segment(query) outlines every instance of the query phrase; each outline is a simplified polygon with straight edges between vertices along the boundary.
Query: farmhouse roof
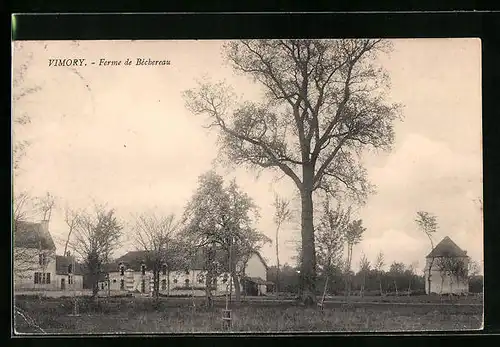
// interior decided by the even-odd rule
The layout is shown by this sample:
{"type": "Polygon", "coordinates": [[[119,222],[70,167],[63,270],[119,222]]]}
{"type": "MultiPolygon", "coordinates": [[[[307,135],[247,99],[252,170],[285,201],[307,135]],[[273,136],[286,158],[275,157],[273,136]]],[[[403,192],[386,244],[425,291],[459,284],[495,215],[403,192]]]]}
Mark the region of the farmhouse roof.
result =
{"type": "Polygon", "coordinates": [[[75,262],[74,261],[73,257],[56,255],[56,273],[59,275],[68,275],[68,268],[70,264],[74,264],[73,274],[78,275],[83,275],[83,272],[84,273],[82,264],[75,262]]]}
{"type": "MultiPolygon", "coordinates": [[[[142,250],[131,251],[122,256],[111,263],[104,266],[105,271],[110,272],[114,272],[119,271],[120,265],[123,264],[126,269],[130,269],[134,271],[141,271],[142,264],[147,264],[149,256],[153,252],[142,250]]],[[[205,257],[204,252],[201,250],[196,252],[193,257],[186,255],[184,257],[180,262],[174,262],[173,266],[170,269],[170,271],[187,270],[187,269],[194,270],[201,270],[205,268],[205,257]]],[[[224,254],[219,251],[216,255],[217,259],[220,263],[224,264],[224,254]]],[[[172,249],[170,257],[167,254],[167,258],[175,257],[182,258],[179,254],[180,251],[173,251],[172,249]]]]}
{"type": "MultiPolygon", "coordinates": [[[[104,265],[104,272],[115,272],[119,271],[120,265],[123,264],[126,269],[130,269],[134,271],[141,271],[142,263],[147,265],[148,255],[152,253],[144,250],[139,250],[135,251],[131,251],[120,257],[111,263],[104,265]]],[[[205,269],[206,263],[206,256],[204,250],[200,250],[191,255],[186,254],[180,263],[175,262],[174,266],[169,271],[190,270],[201,270],[205,269]]],[[[227,254],[221,250],[216,250],[216,259],[222,267],[221,271],[227,271],[227,254]]],[[[267,269],[269,269],[265,261],[260,254],[260,252],[252,252],[257,255],[267,269]]],[[[183,258],[178,254],[183,251],[175,251],[173,249],[170,257],[178,257],[183,258]]]]}
{"type": "Polygon", "coordinates": [[[35,223],[22,221],[16,221],[13,227],[14,235],[14,246],[22,248],[34,248],[46,250],[51,250],[55,251],[56,247],[51,235],[48,229],[48,221],[43,221],[39,223],[35,223]]]}
{"type": "Polygon", "coordinates": [[[467,253],[458,246],[447,236],[440,242],[436,245],[432,251],[428,254],[426,258],[443,257],[467,257],[467,253]]]}

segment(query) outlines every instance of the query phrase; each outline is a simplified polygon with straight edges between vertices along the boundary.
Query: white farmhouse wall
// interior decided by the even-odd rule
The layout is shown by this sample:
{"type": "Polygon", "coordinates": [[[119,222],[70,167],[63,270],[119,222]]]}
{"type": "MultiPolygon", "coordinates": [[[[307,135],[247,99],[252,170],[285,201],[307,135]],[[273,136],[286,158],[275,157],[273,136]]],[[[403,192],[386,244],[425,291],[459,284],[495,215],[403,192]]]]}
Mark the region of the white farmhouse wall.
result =
{"type": "MultiPolygon", "coordinates": [[[[206,286],[206,271],[197,269],[196,270],[182,271],[172,271],[164,275],[160,271],[159,281],[160,293],[167,295],[190,295],[194,293],[196,295],[204,295],[204,291],[206,286]],[[162,282],[165,281],[165,290],[162,282]]],[[[142,292],[141,286],[143,278],[145,282],[145,294],[151,294],[153,291],[153,275],[152,271],[146,271],[144,277],[141,272],[127,269],[122,277],[120,271],[109,272],[109,287],[110,292],[142,292]],[[121,281],[124,280],[124,289],[121,291],[121,281]]],[[[249,277],[257,277],[266,280],[267,275],[267,271],[265,266],[258,255],[254,254],[249,258],[245,271],[245,275],[249,277]]],[[[225,295],[230,289],[234,294],[235,288],[229,288],[230,276],[227,272],[218,276],[216,280],[216,287],[212,294],[217,295],[225,295]]],[[[101,291],[108,291],[108,283],[103,281],[98,284],[101,291]]],[[[266,294],[266,285],[260,285],[259,288],[262,294],[266,294]]],[[[240,278],[240,291],[243,291],[243,285],[240,278]]]]}
{"type": "Polygon", "coordinates": [[[39,255],[40,251],[38,249],[18,248],[14,248],[14,284],[15,290],[58,290],[58,284],[56,278],[56,262],[55,253],[52,251],[42,251],[46,254],[47,264],[43,266],[39,264],[39,255]],[[50,273],[50,284],[35,284],[34,279],[35,272],[50,273]]]}
{"type": "Polygon", "coordinates": [[[61,281],[63,278],[64,280],[65,286],[65,290],[67,291],[78,290],[82,290],[83,288],[83,276],[81,275],[71,275],[72,279],[72,284],[68,284],[68,275],[63,275],[57,274],[55,275],[56,285],[58,290],[62,290],[61,281]]]}
{"type": "Polygon", "coordinates": [[[448,274],[441,272],[437,264],[437,260],[432,261],[429,257],[426,261],[425,274],[425,290],[427,294],[431,293],[438,294],[448,294],[452,293],[457,294],[468,292],[469,288],[468,279],[463,279],[459,280],[454,276],[449,276],[448,274]],[[431,275],[430,277],[431,281],[430,285],[431,287],[429,292],[429,267],[432,263],[431,275]]]}

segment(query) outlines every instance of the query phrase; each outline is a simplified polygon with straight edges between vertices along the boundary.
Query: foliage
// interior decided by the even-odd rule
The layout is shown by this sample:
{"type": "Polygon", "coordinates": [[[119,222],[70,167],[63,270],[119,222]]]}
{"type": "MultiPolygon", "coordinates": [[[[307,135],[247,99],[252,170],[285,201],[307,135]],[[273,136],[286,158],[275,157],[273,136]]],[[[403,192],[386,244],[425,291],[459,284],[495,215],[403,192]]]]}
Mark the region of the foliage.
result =
{"type": "Polygon", "coordinates": [[[333,209],[330,203],[326,198],[323,204],[323,212],[318,225],[315,229],[315,234],[317,261],[319,268],[323,271],[334,268],[342,268],[343,262],[343,252],[345,239],[349,225],[351,212],[350,208],[345,209],[339,202],[333,209]]]}
{"type": "MultiPolygon", "coordinates": [[[[242,192],[234,180],[225,188],[223,178],[214,171],[210,171],[200,176],[198,188],[186,207],[183,219],[185,237],[192,246],[192,250],[201,249],[208,246],[220,248],[226,255],[226,259],[234,284],[236,300],[240,300],[239,285],[236,281],[244,267],[237,268],[238,264],[245,263],[251,253],[260,249],[263,244],[270,241],[267,237],[256,230],[253,225],[259,216],[256,206],[253,201],[246,193],[242,192]]],[[[206,280],[209,284],[215,274],[209,273],[206,280]]],[[[207,296],[211,295],[208,290],[207,296]]]]}
{"type": "Polygon", "coordinates": [[[144,213],[136,217],[136,220],[132,230],[136,236],[136,243],[139,249],[145,251],[145,264],[147,269],[152,269],[153,275],[153,294],[158,297],[160,289],[160,273],[164,264],[168,269],[172,269],[177,260],[171,257],[174,254],[176,234],[178,229],[175,223],[175,219],[173,214],[165,216],[160,216],[152,212],[148,213],[144,213]]]}
{"type": "Polygon", "coordinates": [[[102,272],[102,265],[109,262],[114,250],[119,246],[122,235],[122,228],[121,224],[118,220],[113,209],[108,209],[104,206],[95,205],[93,212],[81,211],[77,219],[74,232],[74,240],[70,243],[74,251],[83,261],[84,266],[90,282],[92,282],[93,296],[96,297],[99,289],[98,285],[99,277],[102,272]]]}
{"type": "Polygon", "coordinates": [[[418,211],[417,213],[417,217],[415,220],[420,230],[423,231],[430,239],[432,243],[432,236],[437,230],[438,229],[437,218],[436,216],[428,212],[424,211],[418,211]]]}

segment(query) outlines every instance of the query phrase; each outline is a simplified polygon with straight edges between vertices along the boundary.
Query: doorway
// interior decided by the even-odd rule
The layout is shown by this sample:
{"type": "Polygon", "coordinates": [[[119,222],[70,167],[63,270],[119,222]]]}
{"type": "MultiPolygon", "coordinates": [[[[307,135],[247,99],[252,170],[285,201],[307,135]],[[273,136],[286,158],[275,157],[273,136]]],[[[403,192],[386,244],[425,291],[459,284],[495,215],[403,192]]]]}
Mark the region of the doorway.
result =
{"type": "Polygon", "coordinates": [[[66,287],[65,278],[61,278],[61,284],[60,282],[61,286],[61,290],[65,290],[66,287]]]}

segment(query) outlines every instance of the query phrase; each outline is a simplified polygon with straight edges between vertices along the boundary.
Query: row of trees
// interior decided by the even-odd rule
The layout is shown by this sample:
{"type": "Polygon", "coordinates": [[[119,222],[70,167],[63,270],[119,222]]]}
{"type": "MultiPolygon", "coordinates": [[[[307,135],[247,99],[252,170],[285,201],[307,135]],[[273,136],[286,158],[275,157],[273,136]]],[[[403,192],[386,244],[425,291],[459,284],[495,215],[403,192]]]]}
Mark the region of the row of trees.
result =
{"type": "MultiPolygon", "coordinates": [[[[415,271],[415,264],[406,265],[402,263],[393,262],[390,266],[388,271],[384,270],[378,270],[374,267],[362,268],[356,272],[344,273],[339,271],[329,275],[326,290],[326,294],[331,295],[364,295],[368,296],[379,295],[394,295],[425,294],[425,284],[424,275],[415,271]],[[347,275],[351,276],[352,284],[349,291],[346,290],[345,279],[347,275]]],[[[280,280],[282,292],[297,295],[300,293],[300,281],[299,268],[285,264],[280,270],[280,280]]],[[[480,293],[483,289],[483,277],[475,271],[469,275],[469,292],[474,293],[480,293]]],[[[317,279],[316,287],[317,287],[316,295],[323,294],[327,280],[326,274],[320,274],[317,279]]],[[[277,281],[277,267],[271,266],[268,273],[268,280],[273,282],[277,281]]],[[[363,257],[360,262],[364,262],[363,257]]]]}

